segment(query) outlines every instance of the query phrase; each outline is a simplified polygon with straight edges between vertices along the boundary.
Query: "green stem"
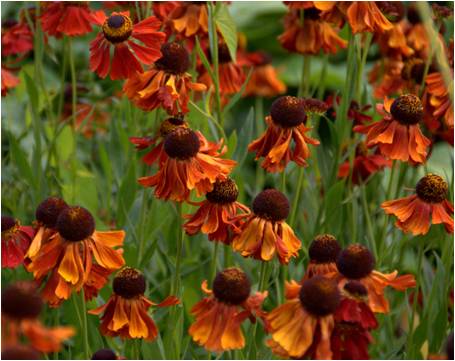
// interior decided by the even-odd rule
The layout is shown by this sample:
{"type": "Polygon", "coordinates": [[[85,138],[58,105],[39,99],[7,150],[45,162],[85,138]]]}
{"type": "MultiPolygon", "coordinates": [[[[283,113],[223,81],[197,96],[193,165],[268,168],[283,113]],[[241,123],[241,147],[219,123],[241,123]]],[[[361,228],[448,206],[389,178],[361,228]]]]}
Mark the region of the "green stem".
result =
{"type": "Polygon", "coordinates": [[[143,191],[141,208],[139,222],[139,243],[137,259],[137,267],[140,267],[142,260],[144,248],[145,238],[145,216],[147,209],[147,195],[146,190],[144,187],[143,191]]]}
{"type": "Polygon", "coordinates": [[[373,228],[369,210],[368,207],[366,195],[366,186],[363,182],[360,186],[361,192],[361,199],[364,213],[367,225],[367,231],[369,240],[369,244],[370,250],[372,246],[373,248],[376,259],[378,259],[378,251],[374,236],[373,228]]]}
{"type": "MultiPolygon", "coordinates": [[[[256,130],[256,137],[260,137],[264,131],[263,106],[263,101],[262,97],[255,97],[255,108],[256,130]]],[[[256,162],[256,171],[255,188],[257,193],[262,189],[264,182],[264,171],[262,167],[260,162],[256,162]]]]}
{"type": "Polygon", "coordinates": [[[372,40],[373,34],[368,32],[364,35],[366,36],[364,45],[363,46],[363,52],[360,60],[359,67],[357,71],[357,78],[356,85],[355,98],[359,103],[361,99],[362,82],[363,78],[363,73],[364,67],[366,63],[367,58],[370,45],[372,40]]]}
{"type": "Polygon", "coordinates": [[[217,268],[217,261],[218,255],[219,243],[218,241],[214,241],[214,244],[212,257],[210,269],[210,277],[209,282],[211,282],[215,279],[217,268]]]}
{"type": "Polygon", "coordinates": [[[299,169],[299,173],[297,185],[296,192],[294,199],[292,200],[292,204],[291,215],[289,225],[290,223],[291,228],[294,228],[295,224],[295,221],[301,193],[301,190],[303,186],[304,174],[304,169],[305,168],[301,167],[299,169]]]}
{"type": "Polygon", "coordinates": [[[227,244],[224,248],[224,267],[227,268],[231,266],[232,264],[232,248],[228,245],[227,244]]]}
{"type": "Polygon", "coordinates": [[[90,351],[88,332],[87,312],[84,292],[83,288],[80,293],[81,305],[82,312],[81,318],[82,316],[83,327],[82,331],[84,344],[84,351],[86,359],[90,359],[91,354],[90,351]]]}
{"type": "Polygon", "coordinates": [[[69,59],[70,67],[71,78],[72,98],[72,109],[71,126],[73,141],[73,153],[70,160],[71,164],[72,184],[72,198],[71,202],[74,203],[76,195],[77,161],[77,146],[76,123],[76,113],[77,91],[76,74],[74,60],[74,55],[72,45],[72,39],[70,36],[68,39],[68,50],[70,55],[69,59]]]}
{"type": "Polygon", "coordinates": [[[183,246],[184,237],[183,222],[183,216],[182,203],[177,203],[178,213],[178,229],[179,235],[177,243],[176,256],[175,272],[174,279],[171,291],[171,295],[177,295],[181,282],[180,278],[180,274],[181,258],[183,246]]]}
{"type": "Polygon", "coordinates": [[[302,66],[302,70],[300,82],[298,92],[298,97],[307,97],[309,94],[310,75],[311,61],[311,56],[309,55],[305,55],[304,57],[303,55],[302,66]]]}

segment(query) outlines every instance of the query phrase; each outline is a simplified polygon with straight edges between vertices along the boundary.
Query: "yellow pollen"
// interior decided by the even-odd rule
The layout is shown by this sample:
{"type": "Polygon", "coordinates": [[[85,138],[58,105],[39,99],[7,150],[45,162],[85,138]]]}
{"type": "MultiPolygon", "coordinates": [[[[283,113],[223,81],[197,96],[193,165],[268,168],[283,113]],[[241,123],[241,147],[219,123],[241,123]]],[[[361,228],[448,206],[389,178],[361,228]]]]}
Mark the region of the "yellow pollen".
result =
{"type": "Polygon", "coordinates": [[[133,25],[132,21],[128,16],[124,15],[117,14],[113,15],[106,19],[102,27],[103,32],[106,39],[113,43],[119,43],[127,40],[130,36],[133,30],[133,25]]]}

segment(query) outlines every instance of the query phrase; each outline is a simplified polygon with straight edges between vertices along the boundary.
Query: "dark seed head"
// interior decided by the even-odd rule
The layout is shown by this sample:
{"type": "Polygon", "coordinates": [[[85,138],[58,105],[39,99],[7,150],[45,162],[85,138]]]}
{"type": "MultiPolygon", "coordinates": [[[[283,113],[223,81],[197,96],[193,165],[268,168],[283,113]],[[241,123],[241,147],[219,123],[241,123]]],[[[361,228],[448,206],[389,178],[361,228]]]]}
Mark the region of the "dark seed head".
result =
{"type": "Polygon", "coordinates": [[[312,8],[305,9],[304,12],[304,19],[313,20],[318,20],[320,17],[321,11],[314,7],[310,7],[312,8]]]}
{"type": "Polygon", "coordinates": [[[200,147],[200,140],[195,132],[188,128],[179,127],[167,135],[164,141],[164,149],[168,156],[172,158],[177,158],[183,160],[188,159],[195,156],[198,152],[200,147]]]}
{"type": "Polygon", "coordinates": [[[81,241],[92,235],[95,230],[95,221],[93,217],[90,212],[86,209],[82,207],[78,206],[68,207],[62,211],[58,217],[56,225],[57,230],[63,238],[69,241],[76,242],[81,241]]]}
{"type": "Polygon", "coordinates": [[[257,195],[253,202],[253,205],[252,205],[254,213],[259,217],[273,221],[282,221],[286,219],[289,213],[290,207],[289,202],[285,195],[281,192],[275,189],[266,189],[257,195]]]}
{"type": "Polygon", "coordinates": [[[133,29],[133,24],[131,19],[125,15],[118,14],[112,15],[106,19],[102,27],[105,38],[109,41],[114,44],[122,42],[128,39],[132,33],[133,29]]]}
{"type": "Polygon", "coordinates": [[[309,98],[302,100],[306,114],[310,114],[323,115],[328,109],[328,105],[324,102],[320,100],[313,98],[309,98]]]}
{"type": "Polygon", "coordinates": [[[228,46],[224,43],[218,45],[218,52],[219,62],[222,63],[228,63],[232,61],[232,58],[231,58],[228,46]]]}
{"type": "Polygon", "coordinates": [[[344,275],[346,278],[353,279],[360,279],[370,274],[374,268],[375,264],[375,260],[373,255],[368,248],[360,244],[352,244],[342,250],[338,257],[337,262],[337,267],[340,273],[344,275]]]}
{"type": "Polygon", "coordinates": [[[1,353],[1,359],[6,360],[40,360],[40,353],[29,346],[17,344],[19,345],[8,346],[3,349],[1,353]]]}
{"type": "Polygon", "coordinates": [[[415,25],[421,22],[421,18],[418,10],[415,5],[412,5],[407,8],[407,18],[410,23],[414,25],[415,25]]]}
{"type": "Polygon", "coordinates": [[[404,125],[410,125],[419,123],[423,117],[423,106],[419,98],[412,94],[407,94],[399,97],[393,102],[390,110],[393,117],[395,119],[399,122],[404,125]]]}
{"type": "Polygon", "coordinates": [[[275,100],[272,104],[270,112],[271,117],[274,123],[281,126],[286,128],[293,127],[297,126],[305,122],[306,118],[305,108],[304,105],[304,101],[295,97],[289,96],[282,96],[275,100]]]}
{"type": "Polygon", "coordinates": [[[302,306],[310,313],[316,316],[325,316],[335,311],[340,302],[340,294],[338,290],[337,285],[333,280],[320,276],[315,276],[304,281],[301,288],[299,296],[302,306]]]}
{"type": "Polygon", "coordinates": [[[1,232],[5,232],[10,230],[17,225],[17,220],[12,217],[8,216],[2,216],[1,219],[1,232]]]}
{"type": "Polygon", "coordinates": [[[161,136],[161,137],[165,137],[174,130],[179,127],[187,127],[188,125],[184,118],[183,113],[182,115],[181,113],[173,117],[169,118],[161,122],[159,131],[161,136]]]}
{"type": "Polygon", "coordinates": [[[91,359],[94,360],[116,360],[117,358],[115,352],[110,349],[100,349],[93,354],[91,359]]]}
{"type": "Polygon", "coordinates": [[[230,178],[226,178],[225,180],[218,179],[214,184],[212,191],[206,194],[206,199],[212,203],[223,204],[232,203],[236,201],[239,193],[238,188],[234,180],[230,178]]]}
{"type": "Polygon", "coordinates": [[[363,284],[358,281],[352,280],[351,280],[344,285],[344,290],[350,295],[354,297],[366,297],[368,293],[367,290],[363,284]]]}
{"type": "Polygon", "coordinates": [[[146,285],[145,278],[142,273],[138,270],[130,267],[126,267],[119,271],[116,275],[113,282],[113,289],[116,294],[124,298],[129,299],[141,295],[143,295],[146,289],[146,285]]]}
{"type": "Polygon", "coordinates": [[[449,335],[446,342],[446,349],[447,359],[449,360],[453,360],[454,358],[454,332],[452,331],[449,335]]]}
{"type": "Polygon", "coordinates": [[[162,57],[155,62],[155,64],[158,68],[163,70],[168,73],[177,74],[183,74],[189,69],[190,65],[189,53],[183,45],[175,42],[163,44],[161,48],[162,57]]]}
{"type": "Polygon", "coordinates": [[[2,312],[12,319],[20,320],[25,319],[36,319],[41,312],[43,304],[42,300],[37,291],[36,285],[31,282],[21,281],[10,285],[2,292],[2,298],[1,302],[2,308],[2,312]]]}
{"type": "Polygon", "coordinates": [[[231,267],[233,268],[228,268],[223,271],[218,273],[213,283],[213,292],[215,296],[219,301],[230,304],[237,305],[242,303],[249,297],[251,289],[251,284],[245,273],[239,268],[231,267]]]}
{"type": "Polygon", "coordinates": [[[443,179],[443,178],[435,174],[430,173],[419,180],[416,186],[416,192],[418,197],[424,201],[428,203],[439,203],[446,199],[447,194],[448,190],[448,185],[443,179]]]}
{"type": "Polygon", "coordinates": [[[309,252],[310,260],[319,263],[335,263],[340,252],[341,248],[337,240],[333,235],[327,234],[323,234],[315,237],[315,238],[310,245],[309,252]]]}
{"type": "Polygon", "coordinates": [[[58,217],[62,211],[68,208],[67,203],[63,199],[56,197],[49,197],[40,203],[37,208],[35,214],[37,221],[41,223],[45,226],[49,228],[55,228],[57,221],[58,217]]]}

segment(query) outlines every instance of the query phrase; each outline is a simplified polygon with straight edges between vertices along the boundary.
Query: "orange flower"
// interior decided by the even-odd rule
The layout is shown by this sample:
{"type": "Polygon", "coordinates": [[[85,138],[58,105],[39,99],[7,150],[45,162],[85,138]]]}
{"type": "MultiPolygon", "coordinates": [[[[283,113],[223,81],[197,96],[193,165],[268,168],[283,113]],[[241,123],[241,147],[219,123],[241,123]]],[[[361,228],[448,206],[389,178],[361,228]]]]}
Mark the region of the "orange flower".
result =
{"type": "Polygon", "coordinates": [[[245,339],[241,329],[241,325],[248,317],[252,323],[256,322],[255,316],[263,317],[265,315],[261,308],[262,303],[267,296],[267,291],[263,292],[257,292],[250,297],[251,287],[250,282],[245,273],[240,268],[228,268],[223,271],[218,273],[213,283],[213,291],[207,288],[207,281],[202,282],[202,291],[210,296],[203,299],[192,307],[191,314],[195,316],[195,320],[189,329],[189,333],[192,339],[207,350],[215,352],[220,352],[237,349],[242,349],[245,345],[245,339]]]}
{"type": "Polygon", "coordinates": [[[443,224],[448,233],[454,233],[453,212],[453,206],[446,198],[448,189],[448,185],[440,176],[433,174],[428,174],[419,180],[416,186],[416,194],[403,198],[384,202],[381,206],[387,214],[392,214],[397,217],[396,226],[406,233],[410,232],[414,235],[425,235],[429,230],[431,224],[443,224]]]}
{"type": "Polygon", "coordinates": [[[36,233],[25,256],[30,259],[34,258],[41,248],[43,244],[47,243],[52,236],[57,232],[55,229],[58,217],[62,211],[68,207],[65,201],[57,197],[49,197],[40,203],[37,208],[35,213],[36,221],[36,233]]]}
{"type": "Polygon", "coordinates": [[[322,234],[316,236],[310,245],[308,250],[310,261],[305,273],[303,280],[311,278],[317,275],[324,276],[337,273],[336,262],[338,255],[341,250],[341,248],[337,240],[333,235],[327,234],[322,234]]]}
{"type": "Polygon", "coordinates": [[[43,291],[43,296],[53,307],[58,306],[60,302],[69,298],[72,291],[78,292],[88,283],[92,287],[96,282],[89,282],[92,271],[96,272],[93,268],[93,256],[99,266],[107,270],[113,271],[124,265],[124,260],[120,250],[114,250],[114,246],[122,246],[125,235],[124,231],[115,231],[101,232],[95,230],[95,222],[92,215],[84,208],[76,206],[67,208],[61,211],[57,219],[56,228],[57,232],[43,245],[27,267],[28,271],[33,273],[35,279],[40,280],[49,275],[46,285],[43,291]]]}
{"type": "Polygon", "coordinates": [[[22,264],[24,259],[24,256],[33,238],[35,233],[32,227],[28,226],[21,226],[18,220],[8,216],[2,216],[1,219],[1,264],[2,268],[15,268],[22,264]]]}
{"type": "Polygon", "coordinates": [[[198,196],[213,190],[213,183],[218,179],[225,179],[235,166],[236,162],[232,160],[224,159],[219,158],[219,154],[210,155],[203,152],[200,139],[195,132],[187,128],[179,127],[167,135],[164,141],[164,150],[168,157],[165,160],[160,166],[159,170],[155,175],[146,177],[139,178],[139,183],[146,187],[155,187],[154,195],[158,198],[167,200],[170,199],[179,202],[188,200],[191,190],[195,188],[198,196]]]}
{"type": "Polygon", "coordinates": [[[17,77],[10,71],[6,68],[2,66],[1,69],[1,94],[2,96],[6,96],[9,90],[16,87],[20,82],[19,78],[17,77]]]}
{"type": "Polygon", "coordinates": [[[287,264],[291,257],[296,257],[301,246],[301,242],[295,235],[292,229],[285,221],[289,213],[289,203],[285,195],[276,189],[267,189],[258,194],[253,202],[253,213],[249,215],[244,224],[242,224],[240,233],[235,236],[232,243],[233,249],[245,257],[252,257],[265,261],[269,261],[277,254],[280,263],[287,264]]]}
{"type": "Polygon", "coordinates": [[[297,98],[290,96],[283,96],[274,101],[271,108],[270,115],[266,117],[267,129],[263,135],[249,144],[248,150],[256,152],[256,160],[263,156],[265,158],[261,165],[265,169],[269,172],[281,172],[291,160],[295,162],[300,166],[307,166],[306,160],[310,155],[307,143],[318,145],[320,142],[305,135],[310,128],[305,127],[304,123],[306,119],[306,115],[304,109],[304,102],[297,98]],[[294,149],[291,148],[291,140],[294,140],[295,144],[294,149]]]}
{"type": "Polygon", "coordinates": [[[399,97],[392,102],[386,99],[383,106],[378,106],[378,110],[383,113],[384,115],[382,120],[365,126],[361,125],[354,127],[354,130],[368,135],[366,141],[368,147],[378,145],[381,154],[389,158],[414,163],[424,163],[427,156],[427,149],[431,142],[422,134],[419,124],[423,116],[423,107],[419,98],[415,95],[408,94],[399,97]],[[384,114],[383,108],[387,113],[384,114]]]}
{"type": "Polygon", "coordinates": [[[92,32],[92,22],[95,21],[91,10],[88,5],[88,2],[72,2],[58,1],[47,4],[43,7],[43,12],[41,16],[41,22],[43,31],[55,37],[61,37],[62,35],[75,36],[83,35],[92,32]]]}
{"type": "Polygon", "coordinates": [[[273,310],[266,316],[267,329],[271,336],[267,343],[278,355],[296,358],[327,359],[331,359],[332,355],[330,339],[334,326],[334,319],[333,315],[340,302],[340,294],[335,282],[320,275],[304,281],[301,285],[293,281],[285,283],[286,293],[285,291],[286,302],[273,310]]]}
{"type": "Polygon", "coordinates": [[[162,57],[156,61],[153,67],[143,73],[138,73],[126,81],[123,90],[129,99],[137,106],[143,110],[150,111],[159,107],[163,107],[170,114],[177,115],[179,112],[188,113],[189,90],[200,91],[206,90],[205,84],[191,83],[191,75],[187,73],[190,66],[190,61],[188,51],[180,44],[174,42],[165,44],[161,47],[162,57]]]}
{"type": "Polygon", "coordinates": [[[256,52],[254,53],[244,54],[244,62],[254,68],[251,74],[243,95],[244,96],[273,97],[285,93],[287,89],[286,85],[279,79],[276,71],[271,62],[271,58],[266,54],[262,52],[256,52]]]}
{"type": "Polygon", "coordinates": [[[162,56],[160,49],[165,40],[166,36],[163,32],[158,31],[162,23],[156,17],[152,16],[145,19],[138,23],[134,24],[129,16],[129,12],[113,12],[108,18],[103,11],[99,11],[94,15],[96,24],[102,26],[102,30],[90,44],[90,70],[96,72],[101,78],[105,78],[109,72],[112,80],[129,78],[133,76],[138,72],[142,73],[143,70],[141,64],[151,64],[162,56]],[[114,46],[114,51],[112,63],[110,61],[110,51],[111,45],[114,46]]]}
{"type": "Polygon", "coordinates": [[[6,25],[4,21],[2,25],[1,44],[2,56],[16,55],[21,54],[25,54],[33,49],[33,35],[27,23],[25,22],[18,22],[14,21],[6,23],[6,25]]]}
{"type": "MultiPolygon", "coordinates": [[[[246,77],[242,67],[239,63],[234,63],[231,58],[227,45],[224,43],[218,43],[219,77],[219,89],[221,95],[229,95],[237,93],[241,90],[242,86],[246,79],[246,77]]],[[[210,75],[204,67],[202,66],[198,80],[209,88],[213,86],[213,83],[210,75]]]]}
{"type": "Polygon", "coordinates": [[[183,37],[188,38],[196,36],[206,36],[208,32],[208,14],[206,2],[187,3],[183,2],[178,2],[178,6],[169,14],[170,21],[173,31],[183,37]]]}
{"type": "Polygon", "coordinates": [[[113,293],[110,297],[107,303],[95,309],[89,311],[90,314],[98,315],[102,313],[100,329],[102,334],[106,336],[113,337],[119,336],[124,339],[142,338],[148,341],[152,341],[158,336],[158,330],[152,318],[148,315],[147,311],[151,306],[164,307],[179,304],[179,300],[175,296],[170,296],[159,304],[155,304],[144,296],[146,288],[146,281],[144,275],[138,270],[130,267],[126,267],[119,271],[113,281],[113,293]]]}
{"type": "Polygon", "coordinates": [[[208,235],[209,240],[222,242],[226,244],[230,244],[232,239],[232,230],[238,230],[240,217],[247,216],[250,212],[249,208],[236,201],[239,193],[236,183],[229,177],[224,180],[217,180],[214,184],[213,191],[206,193],[206,200],[197,204],[199,208],[195,214],[184,216],[189,220],[184,224],[184,228],[187,234],[192,235],[201,232],[208,235]],[[238,217],[237,213],[239,211],[245,212],[238,217]]]}
{"type": "Polygon", "coordinates": [[[285,31],[278,38],[281,45],[288,51],[303,54],[318,54],[321,50],[325,53],[336,53],[339,48],[346,48],[348,42],[338,36],[336,28],[332,26],[329,22],[322,20],[320,16],[322,12],[316,7],[312,7],[304,10],[304,20],[302,25],[299,11],[293,11],[286,15],[285,20],[285,31]]]}
{"type": "MultiPolygon", "coordinates": [[[[425,80],[426,84],[425,92],[426,92],[431,109],[433,110],[432,115],[437,118],[442,119],[445,125],[449,128],[454,128],[454,116],[452,103],[450,99],[449,92],[449,87],[447,87],[444,78],[440,72],[433,72],[435,73],[428,74],[425,80]]],[[[453,79],[451,88],[453,88],[453,79]]]]}
{"type": "Polygon", "coordinates": [[[358,244],[352,244],[345,248],[340,254],[337,260],[337,267],[340,275],[336,276],[340,290],[344,287],[347,282],[354,280],[359,282],[368,290],[368,303],[371,310],[376,313],[389,313],[389,304],[384,295],[384,291],[387,286],[390,286],[397,290],[403,291],[416,285],[415,279],[413,275],[409,274],[397,277],[398,272],[396,271],[388,274],[384,274],[374,270],[375,260],[369,249],[362,245],[358,244]]]}
{"type": "MultiPolygon", "coordinates": [[[[372,154],[369,153],[365,143],[361,142],[356,148],[356,155],[353,162],[352,177],[352,183],[357,185],[367,181],[372,175],[380,171],[386,167],[392,167],[392,161],[385,158],[376,151],[372,154]]],[[[341,164],[337,176],[340,178],[348,178],[351,171],[350,169],[351,165],[349,159],[347,161],[341,164]]]]}
{"type": "Polygon", "coordinates": [[[379,33],[389,30],[393,27],[392,23],[385,17],[375,3],[371,1],[360,2],[358,1],[354,1],[349,5],[345,3],[341,6],[348,6],[346,13],[349,24],[354,34],[366,32],[379,33]]]}
{"type": "Polygon", "coordinates": [[[52,352],[58,352],[61,348],[61,343],[71,337],[74,333],[73,327],[63,327],[47,328],[39,321],[38,317],[42,309],[42,298],[37,294],[36,285],[30,282],[18,282],[9,286],[2,292],[2,349],[8,347],[17,346],[24,335],[29,341],[32,347],[38,351],[47,353],[52,352]]]}

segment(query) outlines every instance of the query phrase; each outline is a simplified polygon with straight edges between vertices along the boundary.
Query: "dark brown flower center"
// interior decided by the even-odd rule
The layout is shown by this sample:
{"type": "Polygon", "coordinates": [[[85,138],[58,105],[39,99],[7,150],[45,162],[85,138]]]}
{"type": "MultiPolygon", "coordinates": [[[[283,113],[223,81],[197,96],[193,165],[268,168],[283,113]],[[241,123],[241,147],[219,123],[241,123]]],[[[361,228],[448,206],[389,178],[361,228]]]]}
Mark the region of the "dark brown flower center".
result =
{"type": "Polygon", "coordinates": [[[6,360],[37,360],[41,359],[39,352],[35,350],[31,347],[26,345],[21,345],[17,344],[19,345],[7,346],[2,350],[1,355],[1,359],[6,360]]]}
{"type": "Polygon", "coordinates": [[[422,82],[425,68],[425,63],[422,59],[418,58],[410,58],[412,59],[407,60],[404,65],[402,69],[402,73],[401,74],[404,80],[412,80],[415,82],[419,84],[422,82]]]}
{"type": "Polygon", "coordinates": [[[156,67],[163,70],[168,73],[175,74],[183,74],[189,69],[190,65],[189,53],[184,46],[175,42],[167,43],[161,46],[162,57],[155,62],[156,67]]]}
{"type": "Polygon", "coordinates": [[[420,122],[423,116],[423,106],[420,100],[417,96],[410,94],[402,95],[393,102],[390,110],[393,117],[395,119],[399,122],[404,125],[409,125],[416,124],[420,122]]]}
{"type": "Polygon", "coordinates": [[[184,118],[183,114],[179,114],[174,117],[169,118],[165,120],[161,123],[159,131],[161,136],[161,137],[165,137],[174,130],[179,127],[187,127],[188,123],[184,120],[184,118]]]}
{"type": "Polygon", "coordinates": [[[430,173],[419,180],[416,186],[416,192],[418,197],[424,201],[428,203],[438,203],[442,202],[446,198],[448,190],[448,186],[442,177],[435,174],[430,173]]]}
{"type": "Polygon", "coordinates": [[[40,203],[37,208],[35,214],[37,221],[41,223],[45,226],[49,228],[55,228],[56,224],[59,214],[68,207],[67,203],[63,199],[56,197],[49,197],[40,203]]]}
{"type": "Polygon", "coordinates": [[[301,288],[299,296],[300,301],[305,310],[316,316],[325,316],[335,311],[340,302],[340,294],[338,290],[336,282],[327,278],[320,276],[316,276],[304,281],[301,288]]]}
{"type": "Polygon", "coordinates": [[[223,271],[218,273],[213,283],[213,291],[214,295],[219,301],[230,304],[237,305],[242,303],[249,297],[251,289],[251,284],[245,273],[239,268],[231,267],[233,268],[228,268],[223,271]]]}
{"type": "Polygon", "coordinates": [[[337,240],[333,235],[327,234],[323,234],[315,237],[315,238],[310,245],[309,252],[310,260],[319,263],[335,263],[340,252],[341,248],[337,240]]]}
{"type": "Polygon", "coordinates": [[[368,248],[360,244],[352,244],[347,247],[341,251],[337,260],[337,267],[340,273],[346,277],[350,279],[360,279],[370,274],[374,268],[375,264],[375,260],[373,255],[368,248]]]}
{"type": "Polygon", "coordinates": [[[116,294],[124,298],[129,299],[141,295],[143,295],[146,289],[146,285],[145,278],[142,273],[138,270],[130,267],[126,267],[119,271],[116,275],[113,282],[113,289],[116,294]]]}
{"type": "Polygon", "coordinates": [[[94,360],[116,360],[117,358],[115,352],[110,349],[100,349],[93,354],[91,359],[94,360]]]}
{"type": "Polygon", "coordinates": [[[328,105],[324,102],[320,100],[313,98],[310,98],[302,100],[303,102],[304,109],[307,114],[314,114],[321,115],[325,113],[328,109],[328,105]]]}
{"type": "Polygon", "coordinates": [[[290,207],[289,202],[285,195],[281,192],[275,189],[266,189],[257,195],[253,202],[253,210],[256,215],[262,218],[273,221],[282,221],[286,219],[289,214],[290,207]]]}
{"type": "Polygon", "coordinates": [[[351,280],[345,284],[344,289],[348,294],[353,296],[354,297],[366,297],[368,293],[366,287],[361,283],[359,281],[351,280]]]}
{"type": "Polygon", "coordinates": [[[36,319],[41,312],[43,304],[42,300],[37,291],[36,285],[31,282],[21,281],[8,286],[2,293],[2,298],[1,302],[2,306],[2,312],[6,314],[7,316],[18,320],[25,319],[36,319]]]}
{"type": "Polygon", "coordinates": [[[82,207],[78,206],[70,207],[63,210],[58,217],[56,225],[57,230],[63,238],[69,241],[76,242],[81,241],[92,235],[95,230],[95,221],[93,217],[90,212],[86,209],[82,207]]]}
{"type": "Polygon", "coordinates": [[[7,216],[2,216],[1,219],[1,232],[5,232],[10,230],[17,225],[17,221],[13,217],[7,216]]]}
{"type": "Polygon", "coordinates": [[[105,38],[109,41],[114,44],[122,42],[128,39],[132,33],[133,29],[133,25],[132,21],[128,16],[124,15],[117,14],[113,15],[106,19],[102,27],[105,38]]]}
{"type": "Polygon", "coordinates": [[[212,191],[207,193],[206,196],[207,200],[213,203],[223,204],[232,203],[236,201],[239,193],[238,188],[234,180],[230,178],[226,178],[228,179],[222,180],[218,179],[214,184],[212,191]]]}
{"type": "Polygon", "coordinates": [[[218,45],[218,51],[219,63],[228,63],[232,61],[232,58],[231,58],[228,46],[224,43],[218,45]]]}
{"type": "Polygon", "coordinates": [[[407,18],[410,23],[414,25],[419,23],[421,22],[421,18],[418,10],[416,6],[414,5],[412,5],[407,8],[407,18]]]}
{"type": "Polygon", "coordinates": [[[306,116],[303,100],[295,97],[289,96],[282,96],[275,100],[272,104],[270,112],[271,117],[274,123],[278,125],[286,128],[293,127],[297,126],[305,122],[306,116]]]}
{"type": "Polygon", "coordinates": [[[317,20],[321,17],[320,16],[321,11],[314,7],[309,8],[304,10],[304,19],[313,20],[317,20]]]}
{"type": "Polygon", "coordinates": [[[188,159],[195,156],[198,152],[200,147],[200,140],[195,132],[188,128],[179,127],[167,135],[164,141],[164,149],[168,156],[172,158],[177,158],[183,160],[188,159]]]}

